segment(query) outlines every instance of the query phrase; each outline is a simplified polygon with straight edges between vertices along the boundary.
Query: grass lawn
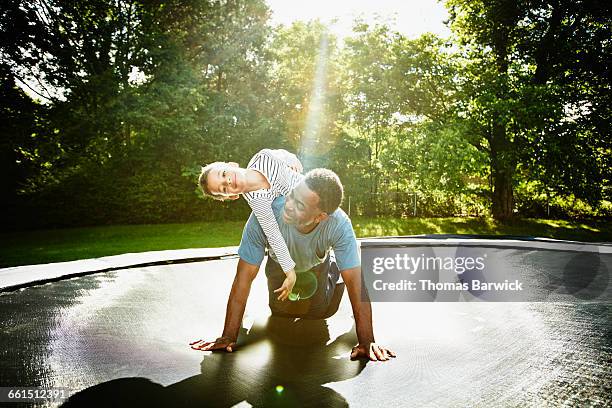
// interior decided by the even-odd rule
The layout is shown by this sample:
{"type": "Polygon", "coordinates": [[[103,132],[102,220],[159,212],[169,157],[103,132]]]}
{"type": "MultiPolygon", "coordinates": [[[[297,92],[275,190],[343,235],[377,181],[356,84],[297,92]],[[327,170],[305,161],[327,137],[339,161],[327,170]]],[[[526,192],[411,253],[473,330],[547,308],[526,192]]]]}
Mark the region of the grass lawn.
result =
{"type": "Polygon", "coordinates": [[[405,235],[434,234],[467,234],[528,236],[592,242],[599,242],[612,241],[612,226],[609,222],[601,221],[576,221],[533,219],[518,219],[502,223],[489,218],[463,217],[455,217],[453,218],[410,218],[406,219],[388,218],[361,218],[353,219],[353,223],[356,233],[359,237],[405,235]]]}
{"type": "MultiPolygon", "coordinates": [[[[0,234],[0,267],[74,260],[126,253],[186,248],[231,246],[239,244],[244,221],[221,221],[178,224],[104,226],[98,227],[32,231],[0,234]]],[[[527,219],[514,220],[508,223],[500,223],[490,219],[467,218],[411,218],[407,219],[387,218],[353,218],[353,226],[358,237],[396,235],[441,234],[461,234],[512,235],[547,237],[559,239],[602,242],[612,240],[612,224],[603,222],[587,221],[582,222],[555,220],[527,219]]]]}

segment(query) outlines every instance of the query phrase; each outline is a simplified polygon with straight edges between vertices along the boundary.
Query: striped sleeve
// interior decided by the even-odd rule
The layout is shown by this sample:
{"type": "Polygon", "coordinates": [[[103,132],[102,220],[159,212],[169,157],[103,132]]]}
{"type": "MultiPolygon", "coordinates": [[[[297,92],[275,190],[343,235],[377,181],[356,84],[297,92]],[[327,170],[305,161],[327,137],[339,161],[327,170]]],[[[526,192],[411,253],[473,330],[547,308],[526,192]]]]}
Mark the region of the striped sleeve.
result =
{"type": "Polygon", "coordinates": [[[295,263],[291,257],[288,248],[280,230],[272,209],[272,203],[276,197],[271,193],[259,190],[260,192],[250,193],[245,196],[257,219],[265,234],[269,244],[273,251],[282,270],[286,273],[295,268],[295,263]]]}
{"type": "Polygon", "coordinates": [[[279,176],[279,171],[281,170],[279,167],[279,160],[273,157],[268,149],[264,149],[255,155],[249,164],[248,168],[259,172],[265,176],[271,186],[270,190],[275,190],[274,186],[279,176]]]}
{"type": "Polygon", "coordinates": [[[244,194],[246,200],[253,211],[282,269],[286,273],[295,268],[295,263],[291,257],[286,243],[280,231],[279,226],[272,210],[272,203],[277,196],[281,195],[279,185],[282,178],[279,173],[283,170],[284,163],[273,156],[271,150],[265,149],[254,156],[247,168],[260,172],[268,181],[270,185],[270,189],[251,192],[244,194]]]}

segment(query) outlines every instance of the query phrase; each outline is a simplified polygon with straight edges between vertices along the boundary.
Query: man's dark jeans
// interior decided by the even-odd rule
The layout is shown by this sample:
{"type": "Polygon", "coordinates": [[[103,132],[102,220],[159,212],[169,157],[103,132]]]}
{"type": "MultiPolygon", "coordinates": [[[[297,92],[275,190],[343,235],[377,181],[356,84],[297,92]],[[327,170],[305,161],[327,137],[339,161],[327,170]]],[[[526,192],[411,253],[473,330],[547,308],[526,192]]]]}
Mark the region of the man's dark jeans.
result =
{"type": "MultiPolygon", "coordinates": [[[[317,288],[315,293],[310,298],[293,301],[288,300],[282,301],[277,300],[279,294],[273,291],[281,287],[286,277],[279,264],[268,257],[265,269],[268,284],[269,296],[269,305],[273,315],[283,317],[288,317],[310,319],[323,319],[331,316],[337,311],[344,289],[344,283],[337,283],[339,279],[340,273],[335,261],[328,255],[322,263],[311,269],[317,278],[317,288]]],[[[297,273],[299,281],[300,273],[297,273]]]]}

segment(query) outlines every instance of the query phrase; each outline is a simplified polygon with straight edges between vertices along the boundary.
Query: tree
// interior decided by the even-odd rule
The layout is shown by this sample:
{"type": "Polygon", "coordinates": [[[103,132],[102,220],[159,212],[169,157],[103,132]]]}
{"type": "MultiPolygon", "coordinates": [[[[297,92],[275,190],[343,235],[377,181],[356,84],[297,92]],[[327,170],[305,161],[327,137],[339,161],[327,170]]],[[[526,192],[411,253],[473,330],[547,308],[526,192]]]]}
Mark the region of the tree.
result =
{"type": "MultiPolygon", "coordinates": [[[[391,32],[385,24],[377,24],[372,27],[362,22],[357,22],[353,30],[355,35],[345,41],[343,61],[345,111],[343,120],[345,137],[355,141],[351,143],[355,148],[352,153],[364,154],[351,159],[347,157],[344,161],[348,164],[352,162],[352,168],[345,171],[361,175],[355,184],[355,192],[369,203],[367,211],[375,211],[376,203],[370,198],[376,195],[387,172],[383,165],[382,158],[386,151],[393,148],[399,123],[396,113],[400,111],[397,100],[391,97],[396,89],[392,71],[397,62],[393,50],[398,34],[391,32]]],[[[344,156],[351,151],[346,150],[344,156]]]]}
{"type": "Polygon", "coordinates": [[[274,111],[284,126],[283,131],[286,137],[289,149],[299,153],[306,168],[330,166],[328,153],[338,141],[338,130],[336,124],[340,104],[338,52],[335,38],[323,24],[316,20],[307,23],[296,22],[287,27],[280,26],[275,32],[270,45],[270,52],[272,60],[271,71],[271,88],[275,96],[274,111]]]}
{"type": "Polygon", "coordinates": [[[265,50],[270,32],[267,22],[269,13],[264,1],[131,2],[110,0],[92,0],[84,2],[60,2],[41,0],[29,3],[10,1],[3,3],[0,16],[2,35],[2,61],[12,75],[46,104],[42,121],[49,124],[35,146],[21,145],[24,150],[31,148],[49,155],[28,153],[28,157],[36,162],[34,168],[51,169],[30,176],[28,192],[34,195],[49,191],[48,206],[67,197],[74,197],[74,217],[79,218],[78,203],[84,209],[102,201],[113,211],[101,212],[94,222],[104,219],[137,222],[176,218],[196,209],[195,180],[201,164],[214,160],[239,160],[278,139],[272,130],[275,125],[265,106],[273,98],[268,90],[268,62],[265,50]]]}
{"type": "Polygon", "coordinates": [[[460,72],[460,62],[448,42],[429,33],[412,40],[400,36],[394,48],[397,62],[393,70],[394,93],[390,96],[396,99],[403,122],[400,128],[400,143],[389,153],[394,159],[390,166],[402,172],[407,180],[411,180],[410,189],[419,192],[427,207],[434,214],[453,214],[459,212],[462,205],[472,206],[482,199],[482,190],[481,186],[483,157],[471,143],[474,137],[468,133],[460,115],[462,96],[459,78],[460,72]]]}
{"type": "Polygon", "coordinates": [[[609,182],[609,172],[604,166],[609,162],[610,146],[603,135],[609,128],[609,110],[601,101],[610,97],[599,95],[609,81],[602,72],[609,72],[609,59],[595,57],[604,49],[609,49],[610,9],[598,1],[517,1],[511,0],[481,1],[449,0],[448,5],[451,25],[466,64],[464,73],[465,115],[472,131],[482,139],[475,144],[489,155],[493,190],[492,213],[498,220],[511,217],[515,208],[514,191],[519,178],[529,177],[543,183],[546,188],[562,194],[573,193],[594,203],[602,197],[601,192],[609,182]],[[579,121],[569,112],[584,104],[598,107],[578,114],[579,121]],[[559,171],[559,163],[564,163],[563,170],[559,171]]]}

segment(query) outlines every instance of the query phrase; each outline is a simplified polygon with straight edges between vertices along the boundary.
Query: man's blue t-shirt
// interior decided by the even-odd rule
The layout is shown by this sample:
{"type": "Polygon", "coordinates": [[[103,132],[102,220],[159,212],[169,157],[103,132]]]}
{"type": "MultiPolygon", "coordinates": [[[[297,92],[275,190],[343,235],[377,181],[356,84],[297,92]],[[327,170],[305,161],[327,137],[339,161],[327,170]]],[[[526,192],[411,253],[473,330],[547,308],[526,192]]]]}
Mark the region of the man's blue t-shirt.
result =
{"type": "MultiPolygon", "coordinates": [[[[284,222],[281,215],[285,204],[285,197],[281,196],[275,199],[272,205],[273,211],[282,235],[286,242],[291,256],[296,264],[295,272],[304,272],[323,262],[329,250],[333,249],[337,264],[340,271],[360,266],[359,246],[350,220],[344,211],[339,208],[326,219],[317,225],[314,230],[307,234],[300,233],[294,226],[288,225],[284,222]]],[[[251,213],[247,223],[244,228],[238,253],[241,259],[248,263],[255,265],[260,265],[265,255],[265,248],[269,247],[267,239],[256,217],[251,213]]],[[[270,250],[270,256],[275,260],[275,256],[270,250]]]]}

